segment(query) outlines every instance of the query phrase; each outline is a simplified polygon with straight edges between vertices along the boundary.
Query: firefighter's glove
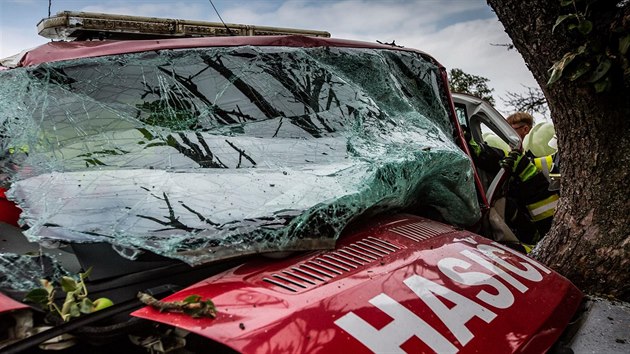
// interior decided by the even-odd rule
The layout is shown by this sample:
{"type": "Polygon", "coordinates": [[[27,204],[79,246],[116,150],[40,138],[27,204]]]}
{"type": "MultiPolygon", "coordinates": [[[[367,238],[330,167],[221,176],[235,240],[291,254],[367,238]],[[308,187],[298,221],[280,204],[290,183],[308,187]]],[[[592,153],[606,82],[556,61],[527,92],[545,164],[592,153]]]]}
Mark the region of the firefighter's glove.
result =
{"type": "Polygon", "coordinates": [[[505,169],[514,176],[518,177],[522,181],[524,182],[530,179],[534,176],[539,173],[534,164],[526,157],[520,152],[516,150],[512,150],[500,163],[501,167],[505,169]]]}
{"type": "Polygon", "coordinates": [[[522,155],[519,151],[515,150],[512,150],[507,156],[500,161],[500,164],[502,168],[503,168],[510,173],[517,173],[516,168],[518,165],[522,157],[522,155]]]}
{"type": "Polygon", "coordinates": [[[472,153],[475,157],[479,157],[480,156],[482,152],[482,148],[474,139],[470,139],[468,142],[470,149],[472,153]]]}

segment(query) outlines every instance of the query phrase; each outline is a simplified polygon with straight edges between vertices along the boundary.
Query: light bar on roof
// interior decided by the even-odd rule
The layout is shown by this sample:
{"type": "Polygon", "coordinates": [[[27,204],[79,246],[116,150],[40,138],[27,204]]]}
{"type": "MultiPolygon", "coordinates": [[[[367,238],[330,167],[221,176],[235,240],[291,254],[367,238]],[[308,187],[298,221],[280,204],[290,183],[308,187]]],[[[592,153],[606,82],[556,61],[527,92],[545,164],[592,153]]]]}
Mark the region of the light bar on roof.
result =
{"type": "Polygon", "coordinates": [[[37,24],[38,34],[44,37],[57,40],[90,39],[106,38],[111,39],[130,39],[160,37],[194,37],[219,36],[298,35],[321,37],[330,37],[330,33],[325,31],[236,24],[227,24],[212,22],[120,15],[97,13],[63,11],[51,17],[43,19],[37,24]]]}

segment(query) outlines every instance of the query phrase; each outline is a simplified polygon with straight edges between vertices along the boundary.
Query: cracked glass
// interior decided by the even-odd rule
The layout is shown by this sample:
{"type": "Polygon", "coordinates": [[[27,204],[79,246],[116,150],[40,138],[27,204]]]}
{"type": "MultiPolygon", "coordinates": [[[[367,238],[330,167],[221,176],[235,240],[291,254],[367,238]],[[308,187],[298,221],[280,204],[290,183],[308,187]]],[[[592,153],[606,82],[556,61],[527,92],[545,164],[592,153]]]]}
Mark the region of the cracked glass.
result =
{"type": "Polygon", "coordinates": [[[195,265],[241,255],[265,252],[332,248],[343,229],[358,217],[387,212],[431,209],[449,223],[464,226],[476,222],[480,216],[469,158],[455,145],[439,68],[417,52],[379,49],[266,47],[245,46],[170,50],[79,59],[0,71],[0,118],[2,183],[10,188],[8,194],[23,211],[21,221],[29,241],[70,243],[109,242],[128,259],[146,250],[195,265]]]}

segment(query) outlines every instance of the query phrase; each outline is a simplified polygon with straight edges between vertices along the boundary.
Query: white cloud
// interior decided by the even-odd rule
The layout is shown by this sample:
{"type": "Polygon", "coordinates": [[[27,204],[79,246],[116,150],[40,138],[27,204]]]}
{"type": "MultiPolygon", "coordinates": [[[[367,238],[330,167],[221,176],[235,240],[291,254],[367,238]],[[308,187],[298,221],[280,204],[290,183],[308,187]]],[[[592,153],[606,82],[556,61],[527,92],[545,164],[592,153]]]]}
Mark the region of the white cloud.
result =
{"type": "Polygon", "coordinates": [[[238,23],[245,22],[252,24],[289,26],[301,28],[322,29],[327,30],[337,37],[341,33],[350,33],[356,36],[377,32],[401,32],[411,30],[434,30],[438,21],[446,19],[455,14],[466,12],[480,7],[480,2],[468,1],[429,1],[425,0],[407,1],[388,1],[347,0],[343,1],[321,1],[317,2],[301,1],[287,1],[274,11],[264,11],[248,6],[227,8],[223,11],[222,16],[226,22],[238,23]]]}
{"type": "Polygon", "coordinates": [[[508,51],[504,46],[492,46],[492,44],[512,43],[497,19],[486,19],[459,23],[445,28],[433,34],[429,38],[425,36],[421,37],[417,46],[431,54],[447,68],[460,68],[470,74],[479,75],[490,79],[489,86],[495,89],[494,95],[497,107],[501,111],[507,114],[507,108],[503,106],[503,99],[507,91],[518,92],[526,91],[522,85],[531,86],[538,86],[524,62],[520,54],[515,50],[508,51]]]}
{"type": "MultiPolygon", "coordinates": [[[[501,100],[506,91],[521,92],[526,90],[520,85],[537,86],[519,54],[514,50],[508,51],[503,47],[491,46],[490,43],[510,43],[499,21],[492,16],[483,0],[426,0],[404,1],[387,0],[377,1],[363,0],[321,1],[296,0],[281,2],[259,0],[243,2],[228,1],[217,3],[222,17],[227,23],[234,23],[324,30],[332,33],[333,37],[360,40],[390,42],[394,39],[397,44],[422,50],[432,55],[449,69],[460,68],[468,73],[487,77],[490,81],[489,85],[495,89],[494,95],[499,110],[506,112],[501,100]]],[[[151,2],[147,1],[111,2],[102,5],[76,0],[76,4],[88,4],[71,10],[212,21],[217,22],[218,18],[208,1],[195,0],[172,2],[155,0],[151,2]]],[[[14,54],[27,47],[47,41],[31,33],[23,34],[14,29],[1,27],[0,57],[14,54]]]]}
{"type": "Polygon", "coordinates": [[[504,47],[491,45],[511,42],[497,18],[475,19],[456,23],[440,29],[439,26],[452,20],[454,16],[464,16],[471,11],[483,10],[484,3],[473,1],[430,1],[423,0],[401,2],[389,1],[373,2],[348,0],[338,2],[328,1],[314,2],[294,1],[285,3],[275,11],[267,12],[241,7],[237,7],[226,10],[222,15],[227,22],[243,23],[324,30],[331,32],[334,37],[362,40],[373,42],[377,40],[388,42],[395,40],[397,44],[422,50],[432,55],[448,69],[459,68],[468,73],[485,77],[490,80],[489,86],[495,89],[494,95],[498,110],[509,113],[502,100],[505,96],[506,91],[519,92],[527,91],[522,85],[531,86],[537,85],[518,52],[514,50],[509,51],[504,47]]]}

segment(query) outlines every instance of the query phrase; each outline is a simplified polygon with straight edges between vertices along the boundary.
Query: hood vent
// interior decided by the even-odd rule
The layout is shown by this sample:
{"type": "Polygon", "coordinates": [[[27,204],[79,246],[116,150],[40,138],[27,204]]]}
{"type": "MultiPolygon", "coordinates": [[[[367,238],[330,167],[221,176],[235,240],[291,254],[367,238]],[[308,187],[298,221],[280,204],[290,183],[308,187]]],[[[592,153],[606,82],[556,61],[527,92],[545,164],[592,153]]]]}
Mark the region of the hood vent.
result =
{"type": "Polygon", "coordinates": [[[391,228],[390,231],[416,242],[420,242],[425,241],[434,237],[440,235],[454,231],[452,227],[439,223],[433,222],[418,222],[391,228]]]}
{"type": "Polygon", "coordinates": [[[402,248],[401,247],[380,239],[373,237],[367,237],[367,238],[331,252],[324,253],[312,259],[280,272],[264,278],[263,281],[293,292],[309,288],[319,284],[325,283],[334,278],[354,270],[362,268],[373,262],[378,261],[384,257],[402,248]]]}

